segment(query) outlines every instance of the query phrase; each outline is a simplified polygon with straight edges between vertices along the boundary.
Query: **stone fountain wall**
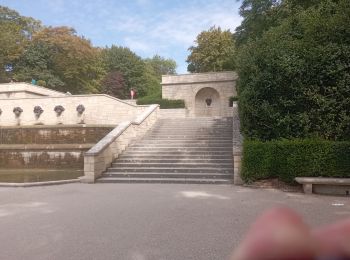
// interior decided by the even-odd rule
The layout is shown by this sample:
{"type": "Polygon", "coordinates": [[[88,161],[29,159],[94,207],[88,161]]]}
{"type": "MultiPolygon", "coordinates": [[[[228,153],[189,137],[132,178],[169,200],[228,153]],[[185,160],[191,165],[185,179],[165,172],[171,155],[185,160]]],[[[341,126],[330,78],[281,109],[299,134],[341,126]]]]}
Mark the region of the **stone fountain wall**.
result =
{"type": "Polygon", "coordinates": [[[136,106],[107,95],[75,95],[73,96],[43,97],[36,98],[14,99],[0,99],[0,126],[19,126],[42,125],[70,125],[79,124],[98,125],[103,124],[116,125],[121,122],[135,117],[145,109],[145,106],[136,106]]]}
{"type": "Polygon", "coordinates": [[[14,168],[67,168],[83,169],[84,163],[84,153],[88,150],[101,139],[109,133],[115,126],[110,125],[90,126],[86,125],[54,126],[42,126],[9,127],[0,127],[0,168],[5,168],[9,169],[14,168]]]}

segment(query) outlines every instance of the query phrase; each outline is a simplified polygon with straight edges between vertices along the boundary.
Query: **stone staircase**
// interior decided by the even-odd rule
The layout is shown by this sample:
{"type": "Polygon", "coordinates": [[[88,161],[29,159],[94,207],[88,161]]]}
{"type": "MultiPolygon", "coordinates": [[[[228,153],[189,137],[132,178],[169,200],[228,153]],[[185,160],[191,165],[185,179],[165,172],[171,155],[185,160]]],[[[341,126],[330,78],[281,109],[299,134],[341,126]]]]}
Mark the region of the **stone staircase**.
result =
{"type": "Polygon", "coordinates": [[[180,119],[159,119],[143,139],[130,145],[126,150],[97,181],[105,183],[113,182],[118,183],[176,183],[231,184],[233,179],[232,152],[232,118],[184,118],[180,119]]]}

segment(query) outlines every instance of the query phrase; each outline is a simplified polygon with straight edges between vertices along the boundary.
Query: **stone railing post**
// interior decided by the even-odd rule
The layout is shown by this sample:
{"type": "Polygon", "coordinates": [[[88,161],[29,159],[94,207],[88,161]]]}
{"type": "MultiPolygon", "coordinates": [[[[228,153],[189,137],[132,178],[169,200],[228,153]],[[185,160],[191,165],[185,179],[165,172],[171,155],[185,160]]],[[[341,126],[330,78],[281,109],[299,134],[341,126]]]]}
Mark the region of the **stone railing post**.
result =
{"type": "Polygon", "coordinates": [[[240,123],[237,104],[234,104],[233,109],[233,160],[234,176],[233,180],[235,185],[242,185],[243,181],[241,177],[241,171],[242,155],[242,151],[243,137],[240,132],[240,123]]]}

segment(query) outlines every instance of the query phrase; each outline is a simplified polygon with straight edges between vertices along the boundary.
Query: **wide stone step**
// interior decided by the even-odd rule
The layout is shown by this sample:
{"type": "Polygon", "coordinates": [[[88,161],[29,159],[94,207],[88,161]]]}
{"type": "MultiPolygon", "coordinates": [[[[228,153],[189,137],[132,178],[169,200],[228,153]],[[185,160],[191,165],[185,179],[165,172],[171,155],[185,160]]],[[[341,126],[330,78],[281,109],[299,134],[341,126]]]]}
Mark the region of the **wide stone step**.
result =
{"type": "Polygon", "coordinates": [[[156,134],[150,132],[149,134],[145,136],[146,139],[151,138],[171,138],[175,139],[190,138],[210,140],[211,139],[232,139],[233,133],[228,134],[224,135],[222,134],[202,135],[194,133],[195,134],[184,134],[180,132],[179,132],[172,134],[166,132],[162,133],[156,134]]]}
{"type": "Polygon", "coordinates": [[[234,150],[230,147],[128,147],[128,152],[138,151],[151,152],[149,151],[164,152],[212,152],[217,152],[221,151],[224,152],[228,152],[234,150]]]}
{"type": "Polygon", "coordinates": [[[196,173],[167,173],[145,172],[141,172],[125,173],[107,172],[102,174],[101,178],[190,178],[211,179],[230,179],[230,181],[233,177],[232,174],[212,173],[214,174],[196,173]]]}
{"type": "Polygon", "coordinates": [[[133,157],[143,157],[145,156],[150,157],[156,159],[156,157],[164,158],[168,157],[173,158],[180,158],[178,157],[185,158],[228,158],[226,159],[232,158],[232,152],[228,153],[229,152],[219,151],[215,152],[215,153],[203,151],[185,151],[187,152],[181,151],[175,151],[169,152],[161,151],[163,152],[153,151],[146,151],[146,152],[141,150],[137,151],[137,150],[134,151],[126,150],[123,154],[118,157],[120,158],[124,158],[124,156],[133,157]]]}
{"type": "Polygon", "coordinates": [[[213,121],[209,120],[205,121],[201,120],[195,120],[189,121],[183,120],[165,121],[162,119],[161,119],[156,122],[156,125],[160,125],[165,127],[170,126],[193,126],[191,125],[198,126],[205,126],[214,127],[220,125],[232,125],[233,123],[233,121],[213,121]]]}
{"type": "Polygon", "coordinates": [[[200,131],[207,132],[215,132],[219,131],[223,132],[227,132],[233,129],[232,128],[232,127],[230,128],[226,126],[218,127],[203,127],[197,126],[185,127],[181,127],[177,126],[171,127],[156,126],[150,131],[177,131],[175,130],[182,131],[197,131],[202,132],[200,131]]]}
{"type": "Polygon", "coordinates": [[[233,122],[220,122],[206,121],[198,122],[200,121],[185,122],[187,121],[179,122],[171,122],[157,121],[155,124],[155,126],[159,126],[167,128],[168,127],[178,127],[182,128],[191,127],[202,127],[217,128],[221,126],[231,126],[232,128],[233,122]]]}
{"type": "Polygon", "coordinates": [[[164,167],[116,167],[112,167],[108,168],[107,173],[114,172],[145,172],[166,173],[213,173],[211,174],[220,173],[224,173],[233,174],[233,170],[232,168],[228,169],[208,168],[187,168],[189,167],[184,168],[164,167]]]}
{"type": "Polygon", "coordinates": [[[193,159],[181,158],[175,159],[171,157],[170,158],[172,159],[164,159],[166,158],[158,159],[152,159],[152,157],[145,157],[150,159],[138,159],[134,157],[130,156],[130,159],[118,159],[116,163],[134,163],[138,164],[147,163],[193,163],[199,164],[212,163],[216,163],[231,164],[232,166],[232,159],[209,159],[211,158],[203,159],[193,159]]]}
{"type": "Polygon", "coordinates": [[[198,154],[190,155],[186,155],[160,154],[156,155],[156,154],[151,155],[147,153],[143,154],[130,154],[125,153],[125,154],[120,155],[118,161],[119,159],[134,160],[165,160],[169,159],[176,160],[196,160],[200,159],[205,160],[232,160],[232,155],[226,155],[228,154],[221,155],[209,154],[205,155],[196,155],[198,154]]]}
{"type": "Polygon", "coordinates": [[[130,145],[129,148],[162,148],[160,149],[167,148],[171,148],[171,149],[175,148],[180,149],[184,148],[188,149],[193,148],[205,148],[203,149],[212,148],[222,148],[229,149],[229,147],[232,151],[233,144],[203,144],[199,143],[181,144],[161,143],[155,144],[146,144],[140,143],[142,144],[137,143],[136,144],[130,145]]]}
{"type": "Polygon", "coordinates": [[[221,179],[199,178],[116,178],[105,177],[98,179],[97,182],[102,183],[158,183],[179,184],[228,184],[228,185],[233,183],[233,181],[228,179],[221,179]]]}
{"type": "Polygon", "coordinates": [[[159,167],[163,168],[167,167],[172,168],[201,168],[208,167],[222,169],[228,169],[232,168],[232,163],[225,163],[227,164],[221,163],[200,163],[202,164],[194,163],[186,163],[182,162],[170,163],[161,162],[163,163],[136,163],[138,162],[130,163],[123,163],[119,161],[118,161],[114,163],[113,162],[112,167],[120,167],[141,168],[150,167],[155,168],[159,167]]]}
{"type": "Polygon", "coordinates": [[[198,136],[188,137],[190,136],[177,136],[173,137],[168,135],[165,135],[161,136],[147,136],[142,140],[153,141],[171,140],[174,141],[187,141],[185,140],[193,141],[232,141],[232,136],[224,137],[219,136],[210,138],[198,136]]]}
{"type": "Polygon", "coordinates": [[[217,135],[224,136],[232,136],[232,131],[224,131],[226,132],[220,131],[197,131],[199,130],[191,131],[185,131],[177,130],[169,131],[164,130],[160,131],[150,131],[149,133],[153,135],[162,135],[164,134],[176,136],[177,135],[194,135],[213,136],[219,136],[217,135]]]}
{"type": "Polygon", "coordinates": [[[216,144],[220,145],[225,144],[231,144],[231,146],[233,142],[232,139],[220,140],[214,140],[216,139],[210,140],[199,140],[187,139],[189,140],[183,139],[167,139],[163,140],[153,139],[151,140],[147,139],[143,139],[145,140],[140,140],[135,142],[135,143],[142,144],[193,144],[191,143],[200,144],[216,144]]]}

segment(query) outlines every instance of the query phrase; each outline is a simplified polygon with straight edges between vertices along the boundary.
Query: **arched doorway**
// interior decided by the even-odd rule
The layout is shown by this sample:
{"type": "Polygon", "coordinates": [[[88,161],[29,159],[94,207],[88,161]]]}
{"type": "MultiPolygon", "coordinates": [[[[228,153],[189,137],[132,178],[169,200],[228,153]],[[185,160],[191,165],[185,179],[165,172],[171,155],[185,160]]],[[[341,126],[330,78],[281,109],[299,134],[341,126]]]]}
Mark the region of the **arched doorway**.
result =
{"type": "Polygon", "coordinates": [[[205,88],[200,89],[197,93],[195,97],[195,116],[198,117],[203,117],[220,116],[221,114],[221,105],[220,96],[217,90],[214,89],[209,87],[205,87],[205,88]]]}

